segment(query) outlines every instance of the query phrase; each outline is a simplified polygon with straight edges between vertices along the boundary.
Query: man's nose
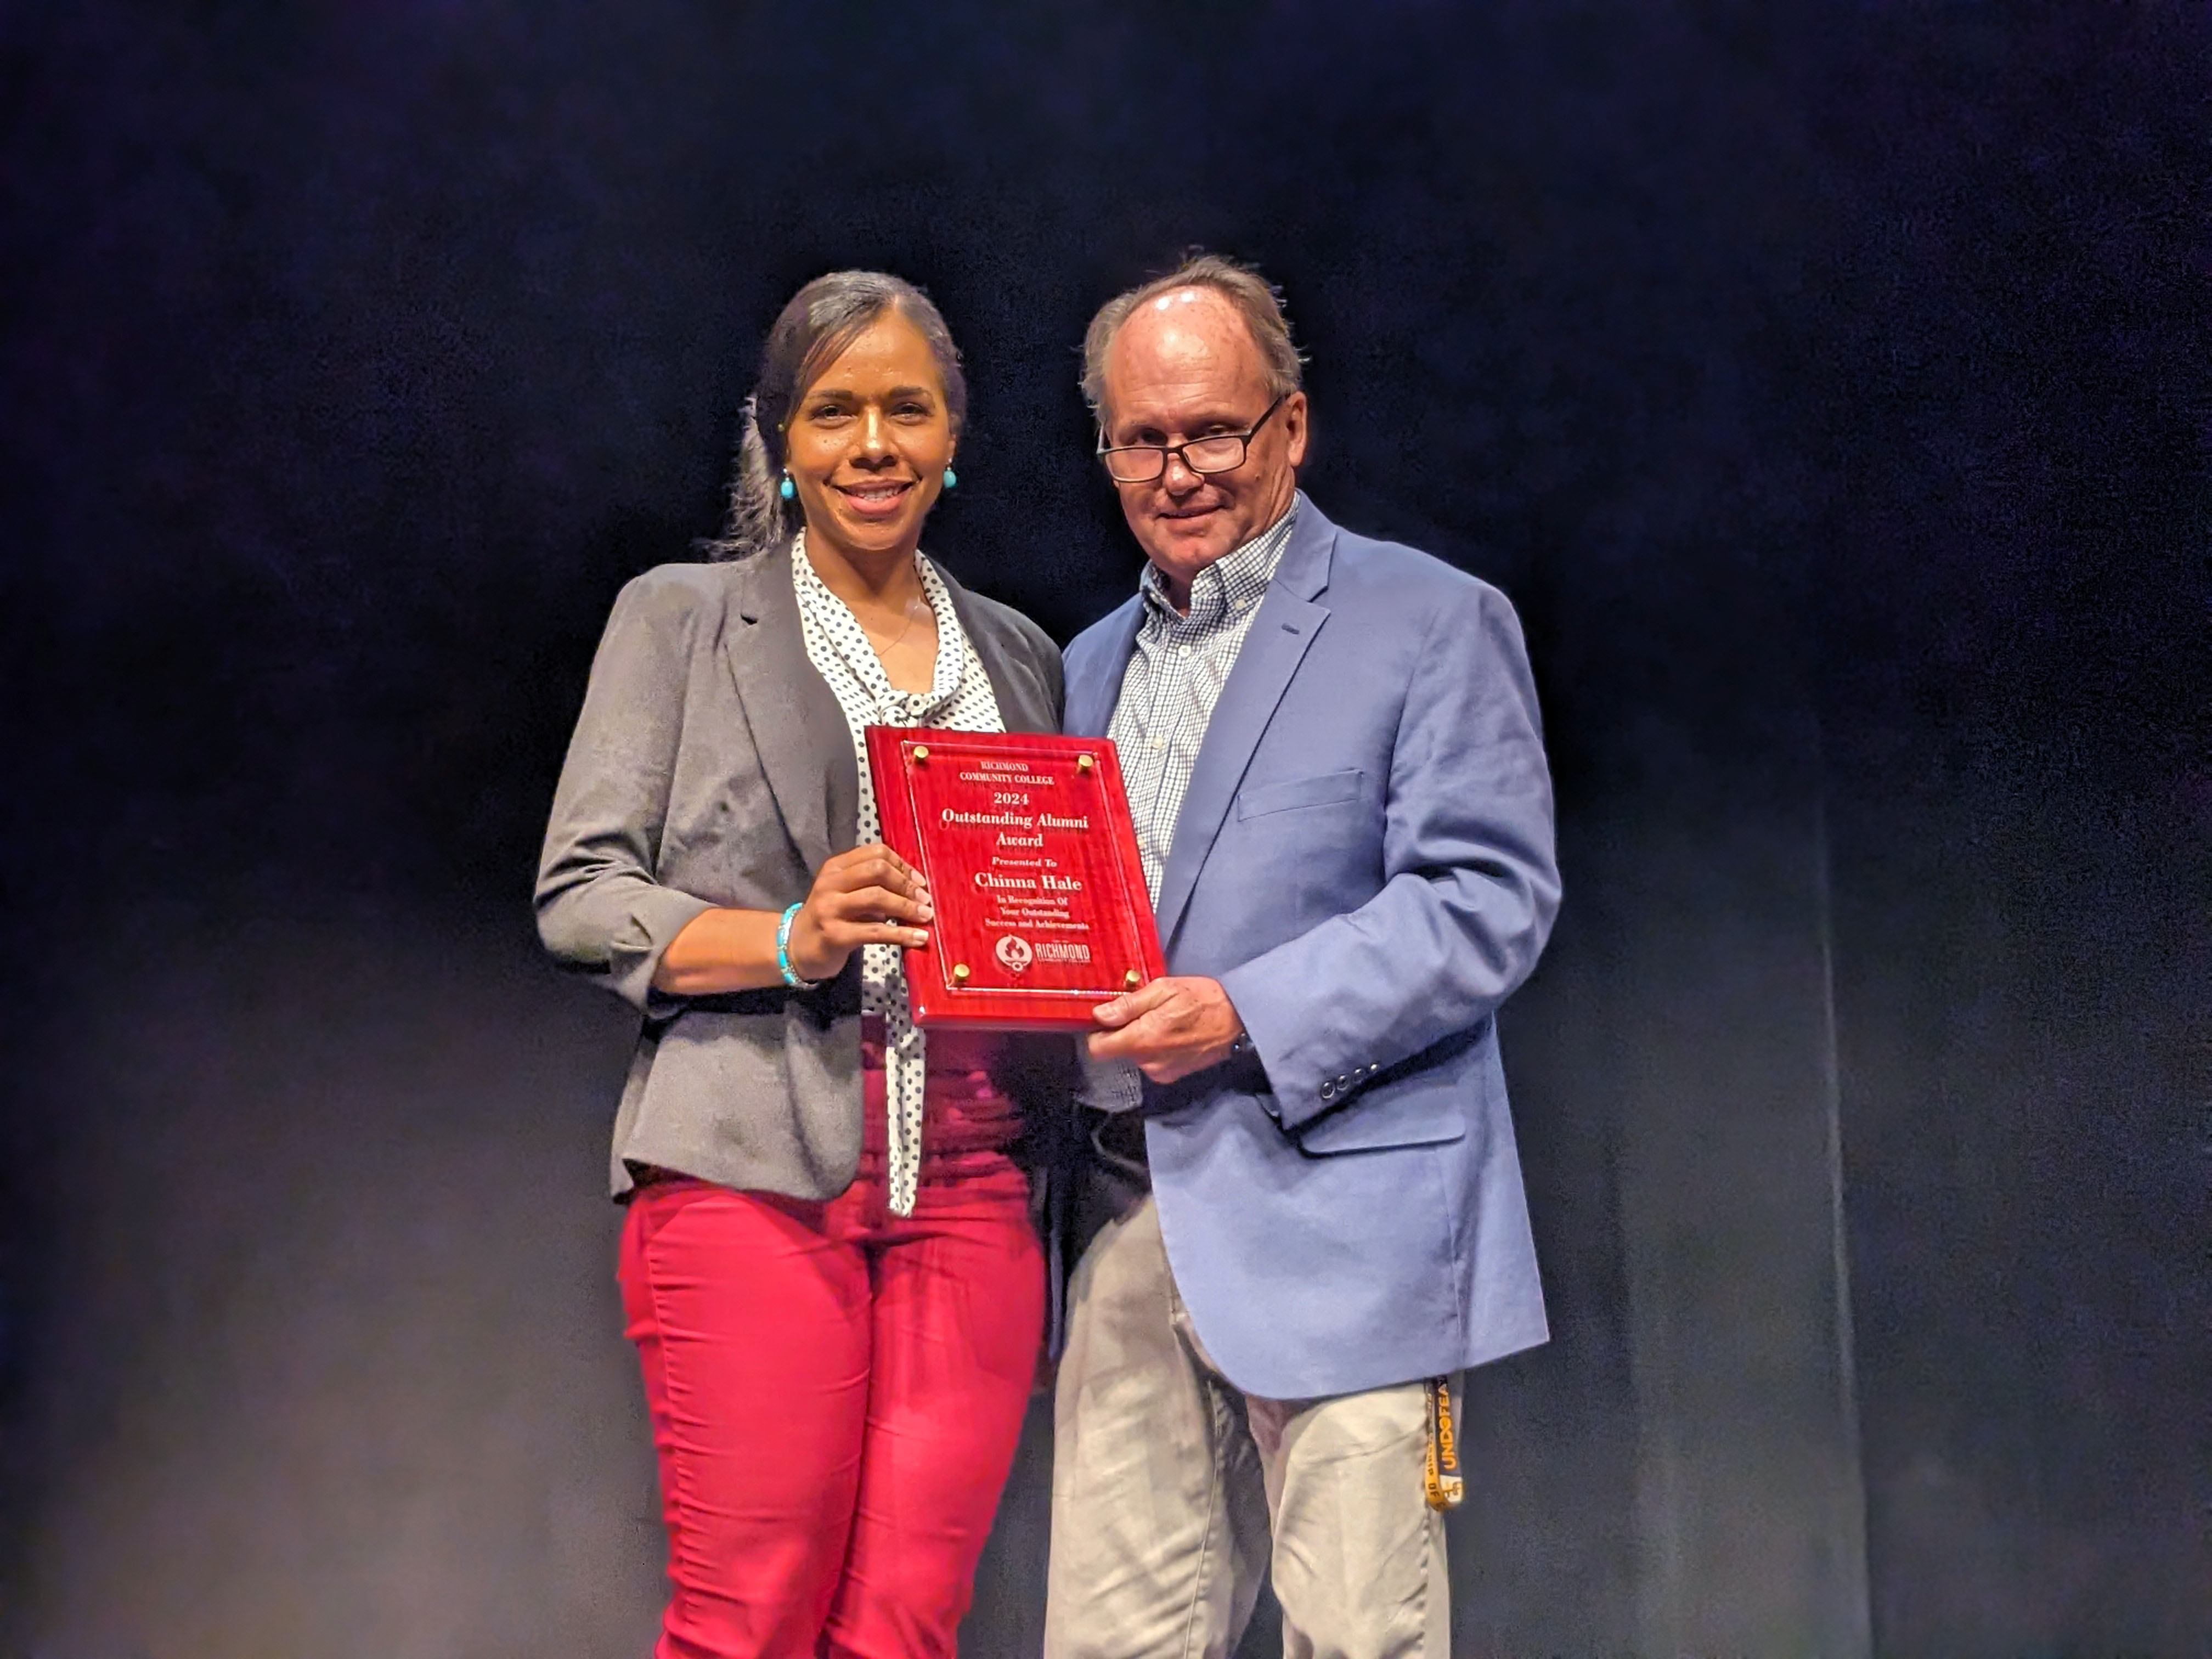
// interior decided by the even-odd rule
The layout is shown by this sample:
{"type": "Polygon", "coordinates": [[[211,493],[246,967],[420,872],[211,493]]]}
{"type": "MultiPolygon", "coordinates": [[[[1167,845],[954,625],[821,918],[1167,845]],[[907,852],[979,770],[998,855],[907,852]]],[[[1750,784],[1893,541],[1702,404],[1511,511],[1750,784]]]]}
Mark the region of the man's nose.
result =
{"type": "Polygon", "coordinates": [[[1182,454],[1171,453],[1167,456],[1161,483],[1170,494],[1180,496],[1189,494],[1204,482],[1203,476],[1191,470],[1182,454]]]}

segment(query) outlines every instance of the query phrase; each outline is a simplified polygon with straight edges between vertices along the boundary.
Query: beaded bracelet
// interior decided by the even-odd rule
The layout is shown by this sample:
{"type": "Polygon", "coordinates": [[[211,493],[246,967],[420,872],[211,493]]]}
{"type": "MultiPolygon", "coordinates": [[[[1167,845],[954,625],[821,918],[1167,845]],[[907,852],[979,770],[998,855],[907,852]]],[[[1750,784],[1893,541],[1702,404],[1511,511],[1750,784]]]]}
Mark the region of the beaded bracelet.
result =
{"type": "Polygon", "coordinates": [[[776,956],[780,970],[785,983],[791,988],[804,990],[817,988],[819,982],[802,978],[793,967],[788,952],[789,937],[796,917],[804,906],[802,902],[790,905],[782,914],[776,931],[776,956]]]}

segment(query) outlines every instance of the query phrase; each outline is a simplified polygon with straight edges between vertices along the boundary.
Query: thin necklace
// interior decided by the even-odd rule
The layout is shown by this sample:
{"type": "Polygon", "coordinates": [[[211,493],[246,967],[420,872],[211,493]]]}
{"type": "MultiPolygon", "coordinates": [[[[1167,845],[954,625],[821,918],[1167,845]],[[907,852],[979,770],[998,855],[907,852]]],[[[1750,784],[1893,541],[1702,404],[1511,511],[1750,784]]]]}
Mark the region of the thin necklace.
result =
{"type": "MultiPolygon", "coordinates": [[[[886,643],[879,641],[875,632],[867,629],[865,623],[861,623],[863,631],[879,657],[886,656],[898,647],[912,630],[921,612],[916,609],[917,600],[910,599],[905,608],[906,622],[899,632],[886,643]]],[[[927,611],[927,600],[920,600],[921,611],[927,611]]]]}
{"type": "MultiPolygon", "coordinates": [[[[908,601],[904,608],[906,621],[900,631],[887,643],[879,643],[877,636],[848,603],[845,607],[880,660],[898,647],[924,614],[935,615],[925,591],[908,601]]],[[[793,548],[796,556],[805,559],[811,567],[811,555],[807,553],[805,531],[803,527],[794,536],[793,548]]],[[[817,570],[815,580],[821,580],[817,570]]]]}

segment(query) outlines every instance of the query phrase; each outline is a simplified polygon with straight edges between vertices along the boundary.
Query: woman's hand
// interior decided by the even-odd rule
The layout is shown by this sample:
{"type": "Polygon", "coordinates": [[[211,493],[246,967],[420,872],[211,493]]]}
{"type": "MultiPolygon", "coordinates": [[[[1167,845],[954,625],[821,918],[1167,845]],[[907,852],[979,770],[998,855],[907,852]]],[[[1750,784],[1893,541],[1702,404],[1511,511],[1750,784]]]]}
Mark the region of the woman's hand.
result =
{"type": "Polygon", "coordinates": [[[828,860],[817,872],[811,890],[793,923],[787,945],[793,969],[809,981],[828,980],[841,971],[854,950],[870,943],[917,947],[927,945],[928,935],[920,925],[934,918],[927,889],[921,875],[887,847],[878,843],[862,846],[828,860]]]}

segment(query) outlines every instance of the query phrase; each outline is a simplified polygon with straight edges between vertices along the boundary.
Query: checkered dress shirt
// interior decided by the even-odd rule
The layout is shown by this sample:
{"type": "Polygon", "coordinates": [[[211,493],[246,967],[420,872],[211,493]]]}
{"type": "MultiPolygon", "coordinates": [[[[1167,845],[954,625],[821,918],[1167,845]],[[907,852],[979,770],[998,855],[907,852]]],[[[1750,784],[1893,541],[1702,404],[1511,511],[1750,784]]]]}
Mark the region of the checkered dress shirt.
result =
{"type": "MultiPolygon", "coordinates": [[[[1196,573],[1187,612],[1176,611],[1158,568],[1148,564],[1139,585],[1145,610],[1109,730],[1119,756],[1150,895],[1156,906],[1179,817],[1211,717],[1294,527],[1298,498],[1268,529],[1196,573]]],[[[1142,1079],[1133,1064],[1091,1066],[1090,1103],[1106,1110],[1126,1110],[1139,1103],[1142,1079]]]]}

